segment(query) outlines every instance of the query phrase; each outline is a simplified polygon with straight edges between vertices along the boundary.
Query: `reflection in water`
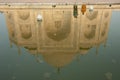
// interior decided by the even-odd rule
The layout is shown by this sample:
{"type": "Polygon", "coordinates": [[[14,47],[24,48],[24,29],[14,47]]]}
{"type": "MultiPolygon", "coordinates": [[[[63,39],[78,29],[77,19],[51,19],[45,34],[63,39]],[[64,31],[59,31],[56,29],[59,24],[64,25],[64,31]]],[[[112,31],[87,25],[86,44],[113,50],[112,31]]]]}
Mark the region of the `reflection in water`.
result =
{"type": "Polygon", "coordinates": [[[27,20],[29,18],[30,14],[30,13],[31,12],[27,11],[23,10],[25,11],[18,11],[17,13],[20,18],[20,19],[25,20],[27,20]]]}
{"type": "Polygon", "coordinates": [[[87,39],[91,39],[95,37],[96,25],[88,25],[87,27],[91,29],[87,29],[84,34],[84,35],[87,39]]]}
{"type": "MultiPolygon", "coordinates": [[[[78,53],[82,55],[86,54],[91,48],[96,47],[96,52],[97,54],[98,50],[100,44],[105,44],[107,39],[108,32],[111,14],[111,10],[110,9],[106,10],[99,9],[92,12],[86,11],[87,12],[83,15],[81,14],[77,16],[77,18],[72,15],[72,10],[66,10],[58,9],[52,10],[50,9],[34,11],[32,10],[21,10],[17,9],[19,10],[9,10],[9,11],[5,13],[7,25],[9,33],[9,36],[10,42],[15,44],[19,47],[23,47],[28,50],[31,54],[35,55],[36,58],[38,62],[41,62],[37,57],[38,54],[42,54],[44,58],[45,61],[51,65],[58,68],[58,72],[62,66],[63,67],[71,62],[76,54],[78,53]],[[38,14],[41,14],[43,18],[43,19],[41,22],[37,21],[37,19],[36,18],[38,14]]],[[[19,51],[20,53],[20,48],[19,51]]]]}
{"type": "Polygon", "coordinates": [[[46,10],[46,12],[44,12],[44,16],[45,14],[44,18],[45,24],[44,25],[46,32],[47,36],[52,39],[56,41],[60,41],[64,39],[69,36],[71,28],[70,30],[71,26],[72,25],[68,23],[71,23],[71,11],[63,11],[65,12],[61,11],[49,11],[49,14],[46,10]]]}
{"type": "Polygon", "coordinates": [[[19,24],[20,28],[20,30],[21,34],[24,39],[28,39],[32,36],[31,29],[31,25],[29,24],[19,24]]]}
{"type": "Polygon", "coordinates": [[[97,18],[98,14],[98,11],[94,11],[92,12],[86,13],[86,17],[91,20],[92,20],[96,18],[97,18]]]}

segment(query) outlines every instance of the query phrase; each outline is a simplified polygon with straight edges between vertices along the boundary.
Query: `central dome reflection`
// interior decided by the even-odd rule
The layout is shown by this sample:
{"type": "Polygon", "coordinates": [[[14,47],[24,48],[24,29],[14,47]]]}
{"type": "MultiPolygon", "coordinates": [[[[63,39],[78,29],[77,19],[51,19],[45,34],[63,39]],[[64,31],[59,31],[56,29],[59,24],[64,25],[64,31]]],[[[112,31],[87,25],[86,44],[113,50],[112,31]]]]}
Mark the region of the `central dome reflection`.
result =
{"type": "Polygon", "coordinates": [[[23,47],[29,51],[27,52],[29,52],[34,55],[42,54],[43,57],[46,62],[51,65],[55,67],[59,68],[63,67],[71,62],[75,56],[75,55],[79,53],[79,54],[84,55],[88,53],[91,48],[95,47],[97,53],[98,47],[101,45],[99,44],[103,44],[105,45],[107,39],[109,26],[110,23],[111,11],[110,9],[97,9],[92,12],[86,11],[86,13],[84,15],[80,14],[80,11],[78,11],[79,14],[76,19],[72,14],[72,9],[69,10],[59,9],[56,8],[55,10],[51,9],[35,10],[28,10],[27,12],[27,9],[23,10],[18,10],[20,9],[14,10],[7,10],[9,11],[5,12],[7,25],[8,29],[9,36],[10,42],[15,44],[17,45],[19,49],[18,49],[20,52],[20,47],[23,47]],[[41,14],[42,18],[43,18],[41,22],[37,21],[36,16],[37,18],[38,14],[41,14]]]}

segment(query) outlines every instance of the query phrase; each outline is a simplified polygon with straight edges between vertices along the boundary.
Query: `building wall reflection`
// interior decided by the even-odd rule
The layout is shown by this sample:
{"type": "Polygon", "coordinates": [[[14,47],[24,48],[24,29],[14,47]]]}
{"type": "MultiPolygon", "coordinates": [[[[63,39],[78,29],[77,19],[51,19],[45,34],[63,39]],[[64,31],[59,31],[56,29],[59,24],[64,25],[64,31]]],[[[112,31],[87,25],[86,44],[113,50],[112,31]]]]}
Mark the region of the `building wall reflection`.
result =
{"type": "Polygon", "coordinates": [[[96,47],[96,53],[100,45],[101,44],[105,44],[107,40],[108,33],[111,15],[111,10],[109,9],[96,9],[92,12],[86,11],[86,12],[83,16],[82,14],[79,10],[77,18],[74,18],[72,10],[56,9],[47,9],[39,10],[25,9],[19,10],[20,9],[17,10],[10,10],[5,13],[6,17],[6,21],[8,29],[9,36],[10,42],[16,44],[18,47],[19,53],[20,51],[20,47],[23,47],[28,50],[31,54],[38,55],[39,53],[42,54],[46,62],[47,62],[53,66],[60,68],[70,63],[76,54],[77,53],[81,54],[82,55],[86,54],[91,48],[96,47]],[[40,14],[41,14],[43,18],[43,20],[41,21],[37,21],[37,15],[40,14]]]}

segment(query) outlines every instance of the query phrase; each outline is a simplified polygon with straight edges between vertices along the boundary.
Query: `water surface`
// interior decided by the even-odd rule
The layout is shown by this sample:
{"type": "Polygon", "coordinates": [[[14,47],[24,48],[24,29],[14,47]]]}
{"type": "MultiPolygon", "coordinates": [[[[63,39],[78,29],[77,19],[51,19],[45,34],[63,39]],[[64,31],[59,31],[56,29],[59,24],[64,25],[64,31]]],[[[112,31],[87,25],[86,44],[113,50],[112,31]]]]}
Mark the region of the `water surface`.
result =
{"type": "Polygon", "coordinates": [[[0,80],[119,80],[120,78],[120,53],[120,31],[119,33],[120,27],[120,11],[118,11],[107,9],[96,9],[91,14],[88,10],[83,16],[79,10],[77,18],[74,17],[72,10],[56,9],[37,10],[32,9],[24,10],[17,9],[15,10],[10,10],[3,12],[5,13],[0,13],[0,69],[0,80]],[[42,15],[43,20],[38,22],[36,18],[38,14],[42,15]]]}

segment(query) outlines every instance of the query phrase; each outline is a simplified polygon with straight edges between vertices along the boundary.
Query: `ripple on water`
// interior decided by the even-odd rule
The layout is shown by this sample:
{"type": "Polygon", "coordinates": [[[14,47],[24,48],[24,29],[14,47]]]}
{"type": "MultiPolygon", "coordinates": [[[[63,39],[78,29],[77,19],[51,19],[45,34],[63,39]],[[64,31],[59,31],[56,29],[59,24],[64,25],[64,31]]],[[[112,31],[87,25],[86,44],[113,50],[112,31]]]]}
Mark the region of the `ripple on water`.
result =
{"type": "Polygon", "coordinates": [[[112,73],[111,72],[107,72],[106,74],[105,72],[105,76],[107,80],[112,80],[112,73]]]}

